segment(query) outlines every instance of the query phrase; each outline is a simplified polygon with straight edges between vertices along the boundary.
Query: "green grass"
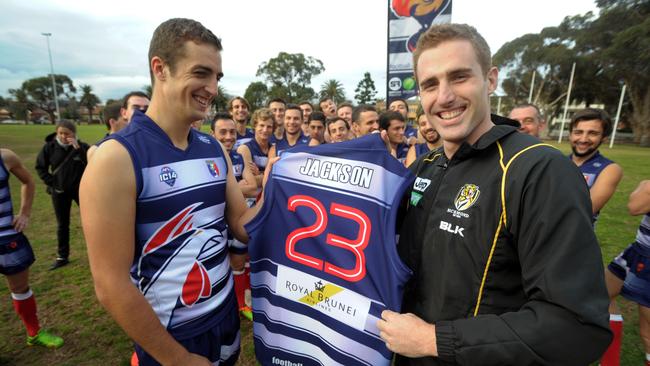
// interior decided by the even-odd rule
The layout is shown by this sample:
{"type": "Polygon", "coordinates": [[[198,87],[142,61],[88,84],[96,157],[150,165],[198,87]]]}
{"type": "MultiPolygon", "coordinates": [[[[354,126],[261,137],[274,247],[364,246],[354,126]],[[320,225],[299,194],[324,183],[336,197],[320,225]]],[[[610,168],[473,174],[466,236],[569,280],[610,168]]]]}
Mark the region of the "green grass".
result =
{"type": "MultiPolygon", "coordinates": [[[[26,232],[33,246],[38,261],[31,267],[31,284],[38,303],[40,320],[43,326],[65,339],[65,345],[57,350],[25,346],[25,332],[22,324],[14,312],[6,283],[0,280],[0,296],[4,298],[0,303],[0,365],[96,365],[102,363],[109,365],[127,365],[132,351],[132,344],[129,339],[98,303],[95,296],[79,219],[79,209],[73,204],[71,223],[71,262],[69,266],[51,272],[47,270],[56,255],[56,223],[51,203],[44,186],[35,174],[34,163],[45,136],[55,129],[51,126],[0,125],[0,146],[10,148],[18,154],[37,181],[36,195],[30,225],[26,232]]],[[[608,262],[634,238],[641,217],[629,217],[626,206],[629,195],[641,179],[650,179],[650,150],[631,146],[616,146],[613,150],[603,146],[600,152],[622,165],[625,175],[614,196],[603,210],[596,231],[602,248],[604,265],[608,262]]],[[[638,333],[638,318],[636,306],[624,300],[619,300],[626,321],[622,365],[636,365],[641,363],[643,352],[638,333]]],[[[242,324],[242,354],[239,365],[255,365],[250,323],[244,320],[242,324]]],[[[106,131],[102,125],[79,126],[79,138],[91,144],[100,139],[106,131]]],[[[15,206],[19,201],[19,184],[13,177],[11,184],[15,206]]],[[[567,153],[569,148],[566,143],[558,147],[567,153]]]]}

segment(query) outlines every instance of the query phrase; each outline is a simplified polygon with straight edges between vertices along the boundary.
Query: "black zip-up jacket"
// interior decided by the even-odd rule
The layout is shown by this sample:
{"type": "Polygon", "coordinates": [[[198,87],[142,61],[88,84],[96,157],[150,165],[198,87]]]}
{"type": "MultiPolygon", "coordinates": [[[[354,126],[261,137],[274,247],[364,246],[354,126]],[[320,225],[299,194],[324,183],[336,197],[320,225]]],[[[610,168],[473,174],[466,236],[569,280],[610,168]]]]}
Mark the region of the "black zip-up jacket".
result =
{"type": "Polygon", "coordinates": [[[78,191],[81,178],[87,163],[87,157],[86,155],[89,145],[78,140],[79,148],[75,149],[71,146],[64,147],[59,145],[55,138],[57,134],[50,134],[45,139],[45,144],[37,156],[36,165],[36,170],[39,176],[48,187],[56,192],[74,192],[78,191]],[[52,173],[63,163],[65,164],[53,176],[52,173]],[[68,154],[73,154],[66,162],[65,160],[68,154]]]}
{"type": "Polygon", "coordinates": [[[424,155],[410,166],[417,177],[411,192],[398,247],[401,257],[415,271],[412,281],[407,285],[402,312],[411,312],[436,326],[438,357],[411,359],[398,356],[397,365],[587,365],[600,357],[610,342],[611,334],[608,325],[608,297],[604,281],[603,264],[599,247],[591,225],[591,204],[587,187],[577,167],[559,151],[530,136],[518,133],[512,126],[497,125],[486,133],[472,146],[464,143],[449,161],[441,149],[424,155]]]}

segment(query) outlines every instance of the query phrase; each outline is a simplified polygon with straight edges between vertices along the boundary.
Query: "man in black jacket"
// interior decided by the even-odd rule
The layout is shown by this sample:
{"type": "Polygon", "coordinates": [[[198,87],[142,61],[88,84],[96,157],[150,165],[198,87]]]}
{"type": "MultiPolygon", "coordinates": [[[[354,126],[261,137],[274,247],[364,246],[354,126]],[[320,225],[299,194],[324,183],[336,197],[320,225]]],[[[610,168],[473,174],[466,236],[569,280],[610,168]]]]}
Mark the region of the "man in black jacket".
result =
{"type": "Polygon", "coordinates": [[[405,290],[403,315],[384,310],[378,326],[389,349],[398,353],[397,365],[586,365],[599,358],[612,338],[608,327],[607,298],[600,252],[591,224],[589,193],[579,172],[560,152],[530,136],[517,133],[514,127],[503,125],[504,118],[490,114],[489,94],[496,89],[498,72],[491,64],[489,46],[470,25],[436,25],[421,36],[413,57],[423,110],[443,140],[443,147],[422,156],[410,166],[417,177],[410,194],[398,248],[401,256],[415,274],[405,290]]]}
{"type": "Polygon", "coordinates": [[[72,201],[78,202],[78,194],[80,181],[87,163],[87,158],[86,154],[89,148],[88,144],[77,140],[75,124],[67,120],[62,120],[57,123],[56,133],[46,136],[46,142],[39,154],[36,163],[36,171],[47,187],[47,190],[51,195],[57,222],[58,256],[56,260],[50,269],[55,269],[67,265],[69,261],[69,235],[70,213],[72,201]]]}

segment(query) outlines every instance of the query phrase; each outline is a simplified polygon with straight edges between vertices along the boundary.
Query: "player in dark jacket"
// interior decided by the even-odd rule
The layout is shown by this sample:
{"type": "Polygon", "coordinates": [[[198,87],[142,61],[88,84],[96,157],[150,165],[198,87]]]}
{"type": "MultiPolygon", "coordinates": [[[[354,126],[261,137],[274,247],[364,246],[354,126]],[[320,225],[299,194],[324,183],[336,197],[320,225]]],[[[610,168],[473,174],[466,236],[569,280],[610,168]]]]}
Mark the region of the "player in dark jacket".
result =
{"type": "Polygon", "coordinates": [[[578,170],[554,148],[501,123],[502,118],[490,114],[489,94],[496,89],[498,72],[491,64],[489,46],[474,28],[464,25],[434,25],[420,39],[414,58],[423,109],[443,140],[443,147],[422,156],[409,167],[416,173],[416,180],[409,195],[408,210],[402,229],[398,249],[403,259],[414,272],[413,281],[405,288],[403,315],[384,310],[378,326],[389,349],[399,353],[397,365],[587,365],[599,358],[611,340],[608,324],[608,302],[600,252],[591,224],[591,214],[588,191],[578,170]]]}
{"type": "Polygon", "coordinates": [[[76,136],[76,125],[69,120],[62,120],[57,123],[56,132],[47,136],[45,144],[37,157],[36,166],[36,171],[47,187],[47,191],[51,196],[57,222],[58,256],[56,260],[50,269],[56,269],[69,263],[69,235],[70,213],[72,201],[78,202],[78,194],[80,181],[87,163],[87,153],[89,145],[78,140],[76,136]]]}

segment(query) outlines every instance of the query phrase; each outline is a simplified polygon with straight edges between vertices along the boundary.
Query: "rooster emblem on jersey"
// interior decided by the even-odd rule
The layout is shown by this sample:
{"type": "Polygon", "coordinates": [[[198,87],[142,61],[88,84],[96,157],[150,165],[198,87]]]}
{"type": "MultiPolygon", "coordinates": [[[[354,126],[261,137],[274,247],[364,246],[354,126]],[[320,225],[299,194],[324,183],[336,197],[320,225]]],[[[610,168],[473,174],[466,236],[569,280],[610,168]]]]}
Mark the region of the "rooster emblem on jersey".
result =
{"type": "Polygon", "coordinates": [[[191,205],[182,210],[159,227],[157,231],[150,237],[143,247],[138,266],[139,273],[156,271],[152,276],[147,276],[149,280],[142,279],[138,284],[139,289],[152,304],[156,304],[154,309],[163,324],[168,324],[171,319],[173,313],[178,311],[178,306],[190,308],[200,303],[202,299],[210,298],[213,293],[212,284],[218,280],[215,268],[221,261],[216,259],[224,256],[226,239],[222,233],[215,229],[202,228],[196,224],[197,208],[203,204],[199,202],[191,205]]]}

